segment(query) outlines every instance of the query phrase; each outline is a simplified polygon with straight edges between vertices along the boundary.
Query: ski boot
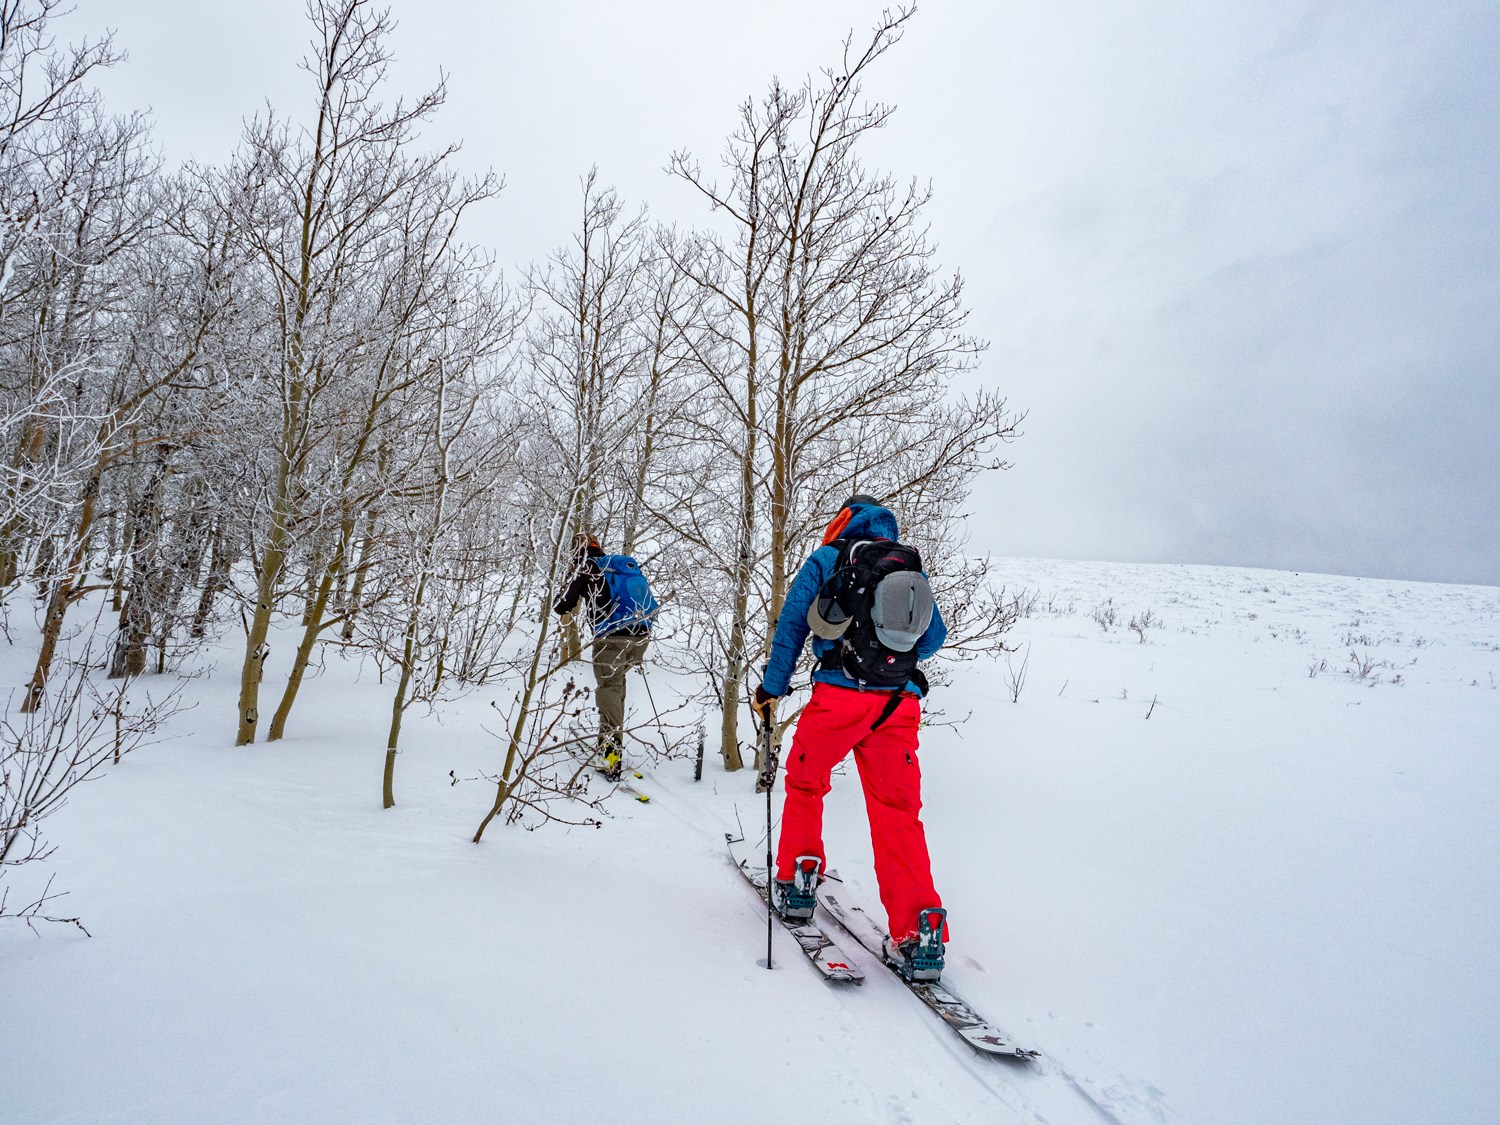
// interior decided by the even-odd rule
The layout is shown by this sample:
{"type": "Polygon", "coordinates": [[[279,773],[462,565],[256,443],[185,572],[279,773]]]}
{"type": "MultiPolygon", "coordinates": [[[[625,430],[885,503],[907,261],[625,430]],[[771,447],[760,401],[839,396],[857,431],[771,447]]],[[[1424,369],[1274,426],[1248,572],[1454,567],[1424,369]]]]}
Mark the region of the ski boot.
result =
{"type": "Polygon", "coordinates": [[[885,941],[883,951],[885,957],[908,982],[935,982],[940,980],[944,965],[944,944],[942,937],[947,910],[940,908],[930,908],[920,913],[917,932],[898,941],[889,937],[885,941]]]}
{"type": "Polygon", "coordinates": [[[603,750],[603,767],[601,771],[606,781],[611,782],[619,782],[622,778],[622,771],[623,755],[619,740],[611,738],[605,742],[603,750]]]}
{"type": "Polygon", "coordinates": [[[775,880],[774,903],[776,910],[785,921],[796,923],[812,920],[816,903],[816,888],[821,879],[822,861],[817,856],[806,855],[797,858],[793,879],[789,881],[775,880]]]}

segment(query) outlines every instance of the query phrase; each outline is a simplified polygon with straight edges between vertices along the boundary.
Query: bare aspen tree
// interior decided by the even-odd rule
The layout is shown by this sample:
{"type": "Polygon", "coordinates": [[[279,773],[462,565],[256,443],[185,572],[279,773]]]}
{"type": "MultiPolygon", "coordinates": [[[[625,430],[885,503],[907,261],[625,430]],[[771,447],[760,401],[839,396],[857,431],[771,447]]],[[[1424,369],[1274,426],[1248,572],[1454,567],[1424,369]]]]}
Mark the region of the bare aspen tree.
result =
{"type": "Polygon", "coordinates": [[[0,575],[8,587],[26,567],[43,602],[42,641],[22,708],[39,706],[70,608],[100,585],[113,586],[119,600],[132,580],[142,595],[119,605],[130,642],[112,664],[141,666],[145,603],[169,596],[172,576],[154,550],[170,520],[161,519],[184,434],[199,428],[192,412],[197,370],[224,308],[232,271],[222,245],[206,249],[183,239],[177,225],[187,201],[179,183],[160,181],[141,116],[110,116],[84,80],[94,68],[114,61],[109,41],[58,51],[45,27],[55,4],[0,3],[0,106],[0,207],[11,221],[0,226],[0,395],[19,410],[0,414],[19,423],[4,426],[4,499],[0,516],[0,575]],[[87,571],[102,557],[103,583],[90,583],[87,571]],[[139,563],[151,558],[150,567],[121,566],[125,550],[139,563]],[[146,585],[162,590],[144,597],[146,585]]]}
{"type": "Polygon", "coordinates": [[[53,43],[50,24],[62,0],[0,0],[0,209],[0,300],[8,293],[15,253],[26,244],[44,236],[45,211],[57,194],[49,166],[69,142],[69,131],[63,126],[98,108],[98,93],[86,83],[92,71],[118,61],[111,36],[58,50],[53,43]]]}
{"type": "Polygon", "coordinates": [[[749,661],[750,608],[757,560],[757,503],[763,385],[762,344],[766,278],[776,259],[775,233],[765,214],[763,179],[773,171],[772,158],[800,108],[795,98],[776,84],[764,104],[748,100],[740,107],[740,122],[728,141],[723,159],[729,182],[722,187],[706,178],[699,164],[686,152],[673,153],[668,171],[696,189],[729,223],[728,237],[711,232],[700,235],[691,252],[677,254],[674,259],[693,284],[720,307],[709,316],[714,327],[701,343],[700,361],[708,381],[733,427],[728,436],[736,469],[734,525],[728,548],[731,606],[718,696],[721,704],[720,753],[728,771],[743,768],[738,739],[738,711],[749,661]]]}
{"type": "Polygon", "coordinates": [[[496,322],[488,307],[468,309],[460,301],[481,299],[449,274],[480,273],[488,268],[487,261],[461,252],[453,243],[457,226],[468,207],[494,194],[499,184],[492,176],[476,183],[460,183],[442,168],[434,168],[388,202],[398,219],[381,271],[367,296],[366,330],[336,398],[347,407],[326,413],[337,472],[311,489],[320,509],[335,514],[325,551],[309,566],[302,635],[283,695],[268,731],[268,740],[280,739],[319,636],[361,607],[377,541],[367,538],[359,551],[358,600],[351,599],[340,615],[328,616],[331,595],[349,568],[361,524],[379,521],[383,503],[412,499],[405,481],[422,461],[416,445],[408,440],[414,415],[419,415],[436,388],[446,393],[450,369],[474,362],[494,349],[496,329],[468,338],[469,355],[451,355],[448,349],[459,315],[496,322]]]}
{"type": "Polygon", "coordinates": [[[861,102],[861,77],[898,40],[911,11],[901,11],[881,24],[864,50],[855,54],[848,39],[840,67],[803,86],[806,119],[798,140],[777,151],[778,172],[768,210],[782,231],[782,259],[773,277],[779,314],[772,321],[778,373],[767,442],[772,452],[768,481],[771,551],[768,615],[773,622],[784,599],[792,562],[816,544],[826,516],[854,491],[872,492],[900,512],[906,534],[932,559],[931,576],[947,610],[954,649],[994,642],[1013,619],[985,580],[988,564],[964,556],[963,506],[976,473],[1008,467],[994,451],[1014,438],[1022,416],[1009,411],[1004,397],[986,388],[960,399],[952,394],[953,379],[974,366],[984,345],[961,331],[968,317],[961,276],[940,277],[921,216],[932,189],[869,171],[858,158],[857,143],[890,120],[889,106],[861,102]]]}
{"type": "Polygon", "coordinates": [[[98,115],[98,94],[86,82],[93,71],[117,61],[110,37],[58,50],[49,27],[59,0],[0,0],[0,345],[7,357],[0,369],[0,465],[4,478],[0,494],[0,600],[19,578],[22,555],[30,544],[47,537],[46,520],[70,502],[69,476],[62,459],[75,444],[67,432],[76,426],[91,431],[76,394],[70,394],[68,372],[32,362],[26,343],[35,330],[38,295],[32,287],[44,285],[34,266],[58,232],[58,219],[68,191],[59,177],[67,169],[65,150],[77,136],[83,122],[98,115]]]}
{"type": "MultiPolygon", "coordinates": [[[[496,581],[494,554],[485,552],[480,568],[459,529],[484,505],[493,503],[494,490],[514,473],[512,453],[517,439],[512,421],[497,416],[496,407],[508,375],[502,355],[517,327],[508,298],[471,274],[483,263],[474,259],[452,269],[450,320],[445,326],[423,410],[406,414],[409,432],[419,420],[427,467],[404,482],[403,497],[421,501],[409,506],[400,545],[391,549],[392,580],[400,591],[395,601],[403,616],[392,644],[398,675],[386,748],[382,796],[385,809],[394,806],[394,775],[404,713],[414,700],[435,700],[442,690],[450,633],[473,634],[452,620],[478,607],[463,605],[468,592],[477,585],[481,596],[497,600],[504,580],[496,581]]],[[[447,678],[458,683],[486,681],[490,662],[478,659],[472,640],[447,678]]],[[[491,651],[506,639],[504,632],[490,635],[480,647],[491,651]]]]}
{"type": "Polygon", "coordinates": [[[954,378],[972,367],[984,345],[962,332],[968,316],[959,275],[940,277],[921,215],[932,189],[868,170],[858,157],[859,142],[889,122],[890,107],[862,101],[862,77],[899,40],[910,9],[887,17],[860,52],[847,40],[840,66],[803,85],[799,128],[776,153],[777,174],[768,179],[767,212],[779,232],[779,260],[770,280],[776,311],[769,324],[776,357],[768,423],[769,620],[778,616],[796,559],[816,544],[815,530],[852,491],[873,492],[899,508],[910,536],[938,547],[928,530],[945,525],[978,469],[1004,466],[988,452],[1012,436],[1017,419],[1006,412],[1005,399],[986,391],[956,403],[950,394],[954,378]]]}
{"type": "Polygon", "coordinates": [[[671,494],[660,489],[662,478],[687,471],[694,460],[684,420],[699,404],[692,403],[697,367],[697,339],[703,332],[702,295],[676,263],[686,249],[675,229],[657,227],[637,280],[639,292],[635,314],[636,360],[630,393],[637,405],[637,420],[621,458],[629,476],[619,536],[621,553],[634,554],[645,539],[659,539],[668,528],[657,511],[671,494]]]}
{"type": "Polygon", "coordinates": [[[53,230],[17,272],[26,272],[34,322],[23,346],[38,384],[62,374],[76,389],[76,401],[88,403],[96,422],[74,452],[76,494],[54,544],[40,652],[22,704],[25,709],[39,704],[67,610],[84,592],[82,581],[91,546],[104,473],[158,436],[133,432],[141,411],[191,366],[202,335],[175,342],[175,358],[164,367],[142,363],[120,330],[140,262],[130,256],[150,237],[152,220],[148,191],[154,170],[144,148],[144,127],[138,118],[108,118],[92,106],[83,114],[69,143],[59,149],[57,181],[68,185],[52,212],[53,230]]]}
{"type": "Polygon", "coordinates": [[[416,126],[443,102],[441,86],[412,102],[387,107],[376,101],[389,57],[383,42],[391,28],[390,16],[364,0],[309,0],[308,15],[315,36],[303,69],[314,79],[318,105],[311,125],[295,133],[271,114],[249,127],[225,194],[239,215],[244,236],[260,257],[270,303],[268,320],[275,340],[275,405],[279,423],[272,438],[275,465],[252,557],[256,580],[241,673],[236,744],[254,742],[259,722],[259,695],[268,635],[301,522],[310,515],[310,490],[338,403],[352,371],[366,362],[365,350],[381,342],[365,340],[362,307],[385,254],[405,219],[401,202],[438,173],[453,149],[419,157],[410,153],[416,126]]]}
{"type": "Polygon", "coordinates": [[[700,237],[700,254],[680,256],[681,268],[722,308],[719,352],[703,356],[711,385],[743,429],[736,558],[722,698],[721,750],[728,768],[737,766],[737,704],[783,602],[796,562],[817,542],[815,532],[850,492],[871,491],[893,502],[911,500],[902,517],[918,542],[940,526],[952,546],[951,508],[979,468],[1001,466],[988,452],[1013,435],[1016,422],[1000,397],[985,391],[958,405],[951,401],[952,379],[973,366],[983,345],[965,334],[961,278],[939,276],[921,216],[931,190],[868,171],[857,154],[862,140],[888,123],[890,107],[862,101],[862,82],[870,68],[898,42],[913,9],[886,14],[861,49],[848,38],[839,65],[791,90],[775,81],[763,101],[745,103],[726,155],[727,187],[711,184],[687,156],[674,156],[671,170],[691,184],[729,221],[733,243],[711,233],[700,237]]]}
{"type": "MultiPolygon", "coordinates": [[[[605,537],[622,529],[624,510],[620,454],[634,434],[635,400],[625,388],[640,355],[641,341],[635,330],[647,233],[644,211],[628,219],[616,190],[599,183],[597,169],[592,169],[582,178],[581,219],[570,245],[551,254],[544,266],[530,270],[527,283],[536,312],[530,334],[529,361],[557,406],[552,427],[559,464],[553,475],[571,481],[565,515],[569,539],[582,533],[605,537]]],[[[578,658],[582,648],[577,621],[571,616],[563,625],[563,662],[578,658]]]]}
{"type": "Polygon", "coordinates": [[[147,645],[155,649],[155,672],[165,672],[170,656],[188,651],[203,635],[184,631],[219,519],[217,493],[208,468],[228,414],[223,370],[237,336],[237,295],[246,261],[197,175],[187,175],[157,184],[152,208],[161,219],[142,253],[136,254],[127,316],[116,318],[126,367],[144,387],[159,382],[157,390],[142,402],[117,469],[101,477],[101,504],[121,533],[104,541],[103,570],[119,600],[120,626],[110,664],[111,675],[135,675],[147,669],[147,645]]]}

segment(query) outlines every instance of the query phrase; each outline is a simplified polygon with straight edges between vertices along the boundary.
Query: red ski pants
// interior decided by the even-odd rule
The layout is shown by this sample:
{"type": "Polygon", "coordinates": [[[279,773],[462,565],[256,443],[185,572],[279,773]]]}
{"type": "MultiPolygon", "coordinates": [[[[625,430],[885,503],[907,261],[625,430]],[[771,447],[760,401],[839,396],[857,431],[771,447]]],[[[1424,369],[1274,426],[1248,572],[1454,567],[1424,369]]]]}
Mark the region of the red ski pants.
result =
{"type": "Polygon", "coordinates": [[[921,910],[942,905],[933,884],[925,832],[920,818],[920,772],[917,755],[920,702],[908,695],[876,730],[870,730],[891,697],[886,692],[863,692],[815,682],[811,700],[800,715],[786,764],[785,793],[777,857],[778,879],[791,879],[798,856],[815,855],[827,866],[822,836],[823,802],[831,787],[831,770],[852,751],[864,791],[873,847],[875,870],[891,934],[899,939],[916,931],[921,910]]]}

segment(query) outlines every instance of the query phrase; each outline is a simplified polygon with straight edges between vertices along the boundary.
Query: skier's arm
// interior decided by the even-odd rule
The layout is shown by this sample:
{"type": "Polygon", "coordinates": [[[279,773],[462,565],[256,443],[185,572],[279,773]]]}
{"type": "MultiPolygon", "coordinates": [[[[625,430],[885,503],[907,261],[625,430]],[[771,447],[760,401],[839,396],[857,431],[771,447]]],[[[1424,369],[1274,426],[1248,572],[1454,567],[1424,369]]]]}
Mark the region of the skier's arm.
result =
{"type": "Polygon", "coordinates": [[[947,629],[938,607],[934,601],[932,618],[927,628],[917,642],[917,651],[919,660],[928,659],[940,649],[946,640],[947,629]]]}
{"type": "Polygon", "coordinates": [[[778,619],[761,685],[766,693],[779,697],[788,694],[792,675],[809,632],[807,613],[837,559],[837,549],[822,546],[809,557],[797,574],[787,594],[778,619]]]}
{"type": "Polygon", "coordinates": [[[554,612],[560,615],[571,612],[580,600],[590,589],[593,567],[591,562],[586,562],[578,568],[574,577],[553,606],[554,612]]]}

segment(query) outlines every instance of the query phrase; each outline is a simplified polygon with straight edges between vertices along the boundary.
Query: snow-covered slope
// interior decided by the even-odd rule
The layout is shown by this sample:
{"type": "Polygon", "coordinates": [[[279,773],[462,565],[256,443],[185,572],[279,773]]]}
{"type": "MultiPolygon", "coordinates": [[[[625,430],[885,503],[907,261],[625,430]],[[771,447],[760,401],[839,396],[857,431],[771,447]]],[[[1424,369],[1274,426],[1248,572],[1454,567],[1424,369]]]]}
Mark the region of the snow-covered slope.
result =
{"type": "MultiPolygon", "coordinates": [[[[651,805],[615,797],[601,829],[490,830],[478,847],[468,842],[491,794],[481,783],[451,784],[498,765],[485,694],[434,720],[409,716],[393,811],[378,808],[389,687],[335,659],[306,689],[285,742],[232,749],[233,660],[188,687],[199,708],[177,718],[178,739],[140,752],[83,790],[49,823],[59,884],[94,934],[0,925],[0,1118],[7,1122],[772,1122],[794,1115],[815,1122],[1472,1122],[1493,1119],[1500,1099],[1493,1049],[1500,1041],[1500,827],[1500,590],[1200,567],[1015,561],[1004,567],[1011,585],[1037,594],[1012,638],[1020,653],[958,666],[932,699],[936,722],[924,732],[925,822],[953,929],[947,978],[994,1021],[1045,1055],[1027,1067],[974,1056],[873,963],[861,989],[824,985],[779,931],[776,971],[764,970],[765,917],[725,859],[724,830],[763,831],[764,809],[748,775],[670,762],[642,781],[651,805]]],[[[854,898],[876,903],[862,800],[852,767],[835,779],[825,838],[854,898]]],[[[27,653],[12,649],[2,670],[19,683],[27,653]]]]}

